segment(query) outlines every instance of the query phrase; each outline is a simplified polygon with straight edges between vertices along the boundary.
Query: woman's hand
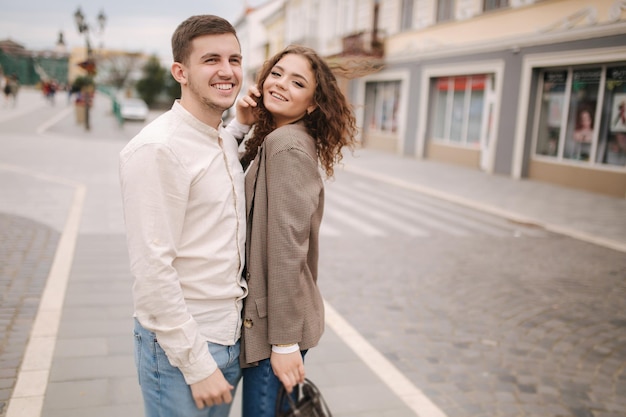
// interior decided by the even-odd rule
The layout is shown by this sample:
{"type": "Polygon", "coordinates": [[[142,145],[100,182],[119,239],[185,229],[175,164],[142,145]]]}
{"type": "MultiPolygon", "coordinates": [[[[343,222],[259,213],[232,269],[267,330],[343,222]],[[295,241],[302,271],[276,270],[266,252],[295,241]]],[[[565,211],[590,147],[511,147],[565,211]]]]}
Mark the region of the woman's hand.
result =
{"type": "Polygon", "coordinates": [[[276,376],[282,383],[288,393],[291,393],[296,385],[304,382],[305,376],[305,370],[301,353],[299,350],[294,352],[286,354],[272,352],[271,354],[270,361],[273,371],[276,376]]]}
{"type": "Polygon", "coordinates": [[[261,94],[256,85],[252,85],[248,90],[247,94],[243,96],[237,101],[236,106],[236,118],[239,123],[246,125],[252,125],[256,121],[256,117],[253,110],[257,105],[257,100],[260,98],[261,94]]]}

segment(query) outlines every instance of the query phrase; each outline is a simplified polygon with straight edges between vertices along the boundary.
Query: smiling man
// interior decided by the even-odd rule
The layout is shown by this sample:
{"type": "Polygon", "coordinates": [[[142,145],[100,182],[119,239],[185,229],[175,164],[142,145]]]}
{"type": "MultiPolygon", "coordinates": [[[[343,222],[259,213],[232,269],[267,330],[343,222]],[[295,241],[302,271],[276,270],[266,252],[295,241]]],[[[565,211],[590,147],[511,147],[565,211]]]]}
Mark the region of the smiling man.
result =
{"type": "Polygon", "coordinates": [[[238,159],[237,141],[222,126],[222,113],[232,106],[241,87],[242,74],[240,45],[234,29],[229,22],[217,16],[202,15],[191,17],[179,25],[172,37],[173,63],[171,73],[181,86],[181,98],[165,113],[144,128],[120,153],[120,178],[131,271],[134,279],[133,290],[135,326],[136,363],[147,416],[214,417],[227,416],[241,373],[239,362],[242,301],[248,290],[242,277],[246,230],[243,171],[238,159]]]}

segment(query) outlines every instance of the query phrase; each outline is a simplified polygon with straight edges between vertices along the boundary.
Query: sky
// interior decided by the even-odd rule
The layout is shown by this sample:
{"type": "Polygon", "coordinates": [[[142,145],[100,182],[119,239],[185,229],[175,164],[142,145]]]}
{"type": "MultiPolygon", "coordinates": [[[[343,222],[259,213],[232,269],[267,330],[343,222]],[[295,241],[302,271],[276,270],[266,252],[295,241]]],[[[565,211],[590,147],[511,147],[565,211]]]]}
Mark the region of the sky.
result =
{"type": "Polygon", "coordinates": [[[81,0],[51,0],[0,0],[0,40],[10,39],[30,50],[54,49],[61,31],[69,51],[74,47],[84,47],[86,38],[78,32],[74,19],[74,12],[80,7],[90,27],[91,46],[95,48],[117,49],[148,54],[155,54],[165,61],[171,60],[171,35],[179,24],[188,17],[197,14],[213,14],[221,16],[233,23],[242,16],[245,6],[258,6],[267,0],[150,0],[146,1],[130,0],[81,0]],[[108,19],[103,32],[99,34],[97,17],[102,10],[108,19]]]}

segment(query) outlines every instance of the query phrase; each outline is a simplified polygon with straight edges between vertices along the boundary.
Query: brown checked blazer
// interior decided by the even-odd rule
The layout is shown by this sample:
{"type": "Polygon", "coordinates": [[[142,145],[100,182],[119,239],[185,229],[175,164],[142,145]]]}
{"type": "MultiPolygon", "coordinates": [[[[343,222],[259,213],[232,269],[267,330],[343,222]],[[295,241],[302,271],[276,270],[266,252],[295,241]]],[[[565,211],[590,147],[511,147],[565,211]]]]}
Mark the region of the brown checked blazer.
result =
{"type": "Polygon", "coordinates": [[[318,241],[324,203],[324,190],[319,168],[314,139],[310,137],[302,125],[293,124],[280,127],[267,136],[256,157],[246,174],[245,184],[247,212],[246,275],[249,293],[244,302],[241,353],[241,366],[250,366],[261,360],[269,358],[272,344],[286,344],[299,343],[301,351],[316,346],[324,330],[324,310],[322,298],[317,285],[318,241]]]}

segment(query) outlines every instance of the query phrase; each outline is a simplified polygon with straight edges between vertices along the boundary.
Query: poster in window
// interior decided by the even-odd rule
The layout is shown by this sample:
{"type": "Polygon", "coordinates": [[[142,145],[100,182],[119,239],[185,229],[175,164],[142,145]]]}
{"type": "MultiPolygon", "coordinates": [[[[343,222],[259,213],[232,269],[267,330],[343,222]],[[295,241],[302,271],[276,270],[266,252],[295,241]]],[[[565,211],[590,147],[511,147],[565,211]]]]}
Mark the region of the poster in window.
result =
{"type": "Polygon", "coordinates": [[[548,126],[553,128],[557,128],[561,126],[563,106],[564,97],[564,93],[552,93],[549,98],[548,119],[548,126]]]}
{"type": "Polygon", "coordinates": [[[611,124],[610,128],[612,132],[626,132],[626,94],[615,94],[611,113],[611,124]]]}

